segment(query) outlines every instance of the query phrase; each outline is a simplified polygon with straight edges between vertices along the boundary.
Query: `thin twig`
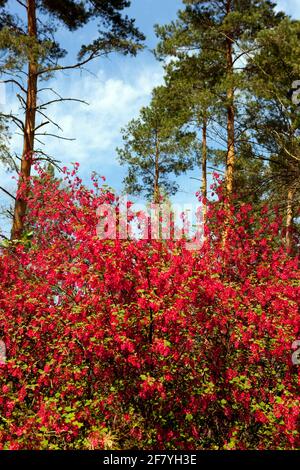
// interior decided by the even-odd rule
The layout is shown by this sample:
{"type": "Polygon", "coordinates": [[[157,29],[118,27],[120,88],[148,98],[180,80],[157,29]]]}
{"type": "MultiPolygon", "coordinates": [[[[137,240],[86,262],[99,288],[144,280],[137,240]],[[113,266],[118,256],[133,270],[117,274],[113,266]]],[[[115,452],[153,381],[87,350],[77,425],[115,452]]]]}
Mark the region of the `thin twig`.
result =
{"type": "Polygon", "coordinates": [[[16,199],[11,193],[1,186],[0,185],[0,190],[2,190],[2,191],[13,199],[16,200],[16,199]]]}

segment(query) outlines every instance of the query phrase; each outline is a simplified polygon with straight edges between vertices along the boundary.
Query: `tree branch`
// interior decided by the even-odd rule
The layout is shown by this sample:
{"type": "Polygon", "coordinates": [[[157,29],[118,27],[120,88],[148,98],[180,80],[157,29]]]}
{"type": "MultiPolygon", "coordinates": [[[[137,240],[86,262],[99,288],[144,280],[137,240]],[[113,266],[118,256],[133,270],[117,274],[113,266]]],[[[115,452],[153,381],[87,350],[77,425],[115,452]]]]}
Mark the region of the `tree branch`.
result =
{"type": "Polygon", "coordinates": [[[11,114],[5,114],[1,113],[1,116],[6,117],[4,118],[12,119],[19,128],[24,132],[24,125],[23,121],[18,118],[15,116],[11,114]]]}
{"type": "Polygon", "coordinates": [[[47,122],[44,122],[37,126],[34,130],[35,133],[36,131],[37,130],[42,127],[50,123],[50,121],[45,121],[47,122]]]}
{"type": "Polygon", "coordinates": [[[6,80],[1,80],[1,83],[13,83],[18,86],[21,90],[22,92],[26,93],[26,89],[16,80],[14,79],[8,79],[6,80]]]}
{"type": "Polygon", "coordinates": [[[17,0],[17,4],[18,3],[27,10],[27,5],[22,2],[21,0],[17,0]]]}
{"type": "Polygon", "coordinates": [[[47,132],[43,133],[36,133],[35,136],[48,136],[57,138],[63,140],[70,141],[74,141],[77,139],[73,138],[68,138],[56,135],[57,134],[46,133],[47,132]]]}
{"type": "Polygon", "coordinates": [[[69,70],[71,69],[80,68],[91,61],[92,60],[97,57],[103,56],[108,54],[108,51],[101,53],[97,52],[93,52],[85,59],[80,62],[77,63],[72,65],[63,66],[49,67],[43,70],[38,71],[36,75],[40,75],[57,71],[69,70]]]}
{"type": "Polygon", "coordinates": [[[62,170],[63,169],[59,166],[59,162],[60,161],[56,160],[42,151],[37,151],[34,153],[39,153],[42,155],[44,155],[44,157],[38,157],[33,159],[34,162],[43,161],[49,162],[50,163],[61,172],[62,170]]]}
{"type": "Polygon", "coordinates": [[[8,238],[4,235],[0,233],[0,237],[7,241],[9,241],[9,238],[8,238]]]}
{"type": "Polygon", "coordinates": [[[21,104],[21,107],[23,107],[23,109],[26,109],[26,101],[21,95],[17,93],[16,95],[21,104]]]}
{"type": "Polygon", "coordinates": [[[9,196],[13,199],[16,200],[16,198],[9,192],[4,188],[0,186],[0,190],[2,190],[5,194],[9,196]]]}
{"type": "Polygon", "coordinates": [[[42,115],[45,119],[49,120],[49,122],[55,126],[58,130],[62,131],[62,128],[56,123],[52,120],[45,114],[41,111],[42,110],[37,109],[37,112],[42,115]]]}
{"type": "Polygon", "coordinates": [[[60,98],[49,101],[38,106],[37,107],[36,109],[43,109],[49,105],[54,103],[68,101],[73,101],[88,105],[89,107],[89,103],[86,102],[86,101],[74,98],[66,98],[60,97],[60,98]]]}

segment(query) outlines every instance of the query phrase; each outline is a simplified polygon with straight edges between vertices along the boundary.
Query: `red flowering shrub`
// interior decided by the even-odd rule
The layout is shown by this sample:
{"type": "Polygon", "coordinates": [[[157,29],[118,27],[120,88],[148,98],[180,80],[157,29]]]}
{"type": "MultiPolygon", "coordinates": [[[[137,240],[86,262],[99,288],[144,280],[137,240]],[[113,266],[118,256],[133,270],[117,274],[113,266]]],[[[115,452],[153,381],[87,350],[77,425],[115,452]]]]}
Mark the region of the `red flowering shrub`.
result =
{"type": "MultiPolygon", "coordinates": [[[[298,257],[287,256],[275,239],[281,233],[276,220],[270,221],[265,214],[254,225],[251,207],[245,206],[232,215],[225,250],[212,226],[202,250],[193,253],[187,250],[183,241],[101,240],[96,236],[96,210],[100,203],[115,204],[114,195],[95,186],[94,190],[87,190],[73,171],[63,186],[45,174],[33,181],[27,222],[34,235],[13,247],[3,248],[0,258],[0,337],[7,345],[7,362],[0,366],[0,448],[5,449],[288,449],[299,448],[299,366],[291,364],[292,342],[299,338],[299,318],[300,278],[298,257]]],[[[223,215],[222,209],[211,208],[210,219],[220,225],[223,215]]]]}

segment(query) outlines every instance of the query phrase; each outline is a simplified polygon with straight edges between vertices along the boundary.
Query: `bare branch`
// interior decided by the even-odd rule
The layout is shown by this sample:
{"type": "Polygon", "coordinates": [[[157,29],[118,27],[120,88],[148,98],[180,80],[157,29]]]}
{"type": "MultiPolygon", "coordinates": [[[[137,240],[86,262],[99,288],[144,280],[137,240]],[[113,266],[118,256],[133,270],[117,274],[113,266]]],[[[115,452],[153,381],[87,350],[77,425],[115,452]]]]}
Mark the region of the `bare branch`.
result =
{"type": "Polygon", "coordinates": [[[17,0],[17,4],[18,3],[27,10],[27,5],[22,2],[21,0],[17,0]]]}
{"type": "Polygon", "coordinates": [[[14,216],[12,211],[8,209],[6,209],[7,214],[11,217],[13,218],[14,216]]]}
{"type": "Polygon", "coordinates": [[[47,122],[44,122],[37,126],[34,130],[36,133],[36,129],[37,130],[42,127],[50,123],[50,121],[45,121],[47,122]]]}
{"type": "Polygon", "coordinates": [[[56,135],[57,134],[46,133],[47,132],[43,133],[36,133],[35,136],[47,136],[54,137],[58,139],[69,141],[74,141],[77,139],[73,138],[68,138],[56,135]]]}
{"type": "Polygon", "coordinates": [[[49,122],[55,126],[58,130],[62,131],[62,129],[59,125],[49,118],[49,116],[48,116],[41,111],[42,110],[37,109],[37,112],[42,115],[45,119],[49,120],[49,122]]]}
{"type": "Polygon", "coordinates": [[[22,109],[26,109],[26,101],[20,94],[16,94],[17,97],[20,102],[22,107],[24,108],[22,109]]]}
{"type": "Polygon", "coordinates": [[[36,109],[43,109],[49,105],[54,103],[68,101],[73,101],[88,105],[89,107],[89,103],[86,102],[86,101],[74,98],[66,98],[60,97],[60,98],[53,100],[49,101],[38,106],[37,107],[36,109]]]}
{"type": "Polygon", "coordinates": [[[44,157],[38,157],[32,160],[35,162],[42,161],[46,161],[50,163],[61,172],[62,170],[62,169],[59,165],[59,160],[56,160],[52,157],[48,155],[42,151],[41,150],[37,152],[34,153],[39,153],[42,155],[44,155],[44,157]]]}
{"type": "MultiPolygon", "coordinates": [[[[21,157],[19,157],[15,152],[14,157],[14,158],[19,159],[17,160],[22,161],[21,157]]],[[[20,135],[19,133],[18,135],[20,135]]]]}
{"type": "Polygon", "coordinates": [[[218,168],[208,166],[207,168],[211,170],[218,172],[216,173],[221,173],[225,174],[225,171],[222,170],[218,168]]]}
{"type": "Polygon", "coordinates": [[[39,89],[38,88],[38,93],[42,92],[43,91],[50,91],[54,94],[59,98],[62,98],[62,96],[51,87],[44,87],[39,89]]]}
{"type": "Polygon", "coordinates": [[[9,241],[9,238],[8,238],[4,235],[0,233],[0,237],[7,241],[9,241]]]}
{"type": "Polygon", "coordinates": [[[97,52],[93,52],[85,59],[75,64],[66,66],[62,66],[50,67],[43,70],[40,70],[37,74],[37,75],[41,75],[46,73],[50,73],[56,71],[63,71],[77,68],[81,68],[95,58],[107,55],[109,51],[106,51],[101,53],[97,52]]]}
{"type": "Polygon", "coordinates": [[[4,118],[12,119],[19,128],[23,131],[24,131],[24,124],[22,120],[11,114],[5,114],[1,113],[1,116],[6,117],[4,118]]]}
{"type": "Polygon", "coordinates": [[[13,77],[15,80],[15,77],[20,78],[18,79],[22,80],[20,75],[18,74],[22,74],[25,75],[26,79],[28,77],[28,73],[27,72],[22,70],[18,70],[18,73],[15,69],[13,72],[11,72],[7,70],[1,70],[1,73],[6,75],[9,76],[13,77]]]}
{"type": "Polygon", "coordinates": [[[34,151],[34,154],[40,154],[44,156],[46,160],[46,157],[50,162],[54,164],[55,163],[60,163],[60,161],[55,159],[53,156],[47,154],[42,150],[39,149],[34,151]]]}
{"type": "Polygon", "coordinates": [[[35,141],[36,141],[40,144],[44,146],[45,146],[45,143],[40,140],[35,136],[35,141]]]}
{"type": "Polygon", "coordinates": [[[16,198],[8,191],[4,188],[0,186],[0,190],[1,190],[7,195],[11,197],[12,199],[16,200],[16,198]]]}
{"type": "Polygon", "coordinates": [[[25,93],[26,93],[26,90],[17,80],[13,79],[8,79],[6,80],[1,80],[1,83],[5,83],[3,84],[9,83],[13,83],[18,86],[21,90],[22,91],[25,93]]]}

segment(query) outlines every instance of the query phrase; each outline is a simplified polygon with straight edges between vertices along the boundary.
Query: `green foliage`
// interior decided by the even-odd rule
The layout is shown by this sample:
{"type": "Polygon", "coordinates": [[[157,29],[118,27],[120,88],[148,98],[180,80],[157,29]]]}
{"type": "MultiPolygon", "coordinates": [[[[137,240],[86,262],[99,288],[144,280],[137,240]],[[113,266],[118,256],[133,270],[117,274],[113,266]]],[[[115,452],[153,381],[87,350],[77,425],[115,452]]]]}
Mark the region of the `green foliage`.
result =
{"type": "Polygon", "coordinates": [[[300,34],[300,22],[285,18],[276,28],[260,32],[257,41],[259,49],[249,63],[247,71],[248,79],[247,124],[252,130],[250,135],[253,141],[257,143],[257,153],[263,154],[268,162],[264,167],[264,174],[265,190],[271,198],[280,204],[284,200],[284,209],[287,192],[291,187],[294,194],[294,202],[299,201],[300,189],[300,145],[299,134],[300,114],[296,104],[292,100],[291,90],[293,82],[300,78],[300,48],[299,44],[300,34]]]}
{"type": "Polygon", "coordinates": [[[188,112],[175,100],[166,87],[159,87],[154,90],[150,106],[142,108],[139,118],[131,121],[123,131],[124,148],[117,149],[121,165],[128,165],[128,172],[125,182],[125,189],[130,194],[139,194],[143,192],[150,198],[154,195],[156,183],[159,190],[171,195],[177,190],[177,185],[169,179],[171,174],[179,175],[192,167],[195,156],[194,152],[195,146],[195,133],[185,128],[186,116],[188,112]]]}
{"type": "Polygon", "coordinates": [[[5,59],[2,69],[16,70],[22,68],[27,62],[30,57],[34,57],[41,70],[50,68],[56,68],[58,60],[66,56],[66,51],[60,47],[54,36],[58,27],[65,27],[71,31],[75,31],[90,22],[99,20],[98,36],[92,43],[83,45],[78,53],[79,60],[91,55],[96,56],[100,54],[116,51],[135,54],[141,47],[140,42],[145,38],[134,25],[134,21],[121,14],[122,10],[131,4],[123,0],[98,0],[79,3],[73,0],[58,2],[54,0],[44,0],[36,4],[36,12],[39,18],[36,38],[27,35],[27,29],[20,17],[8,11],[6,3],[0,4],[0,11],[3,19],[0,25],[0,48],[5,54],[5,59]]]}
{"type": "Polygon", "coordinates": [[[235,133],[234,142],[236,157],[234,180],[234,188],[242,197],[254,202],[258,200],[262,193],[259,189],[263,175],[263,163],[254,158],[256,151],[252,147],[245,118],[245,93],[248,88],[249,76],[246,71],[249,60],[257,53],[257,38],[260,32],[271,30],[286,17],[282,12],[276,13],[274,9],[275,3],[268,1],[256,1],[250,0],[225,2],[221,0],[210,2],[203,0],[184,0],[185,8],[179,11],[177,20],[163,26],[156,26],[156,32],[160,40],[156,52],[159,59],[175,58],[166,67],[166,79],[168,87],[180,88],[185,91],[193,110],[191,117],[198,125],[198,129],[207,124],[213,149],[208,149],[208,157],[217,165],[224,165],[230,140],[227,127],[227,118],[228,106],[233,105],[235,133]],[[232,65],[228,64],[228,41],[232,47],[232,65]],[[228,98],[228,90],[232,90],[232,97],[228,98]]]}

